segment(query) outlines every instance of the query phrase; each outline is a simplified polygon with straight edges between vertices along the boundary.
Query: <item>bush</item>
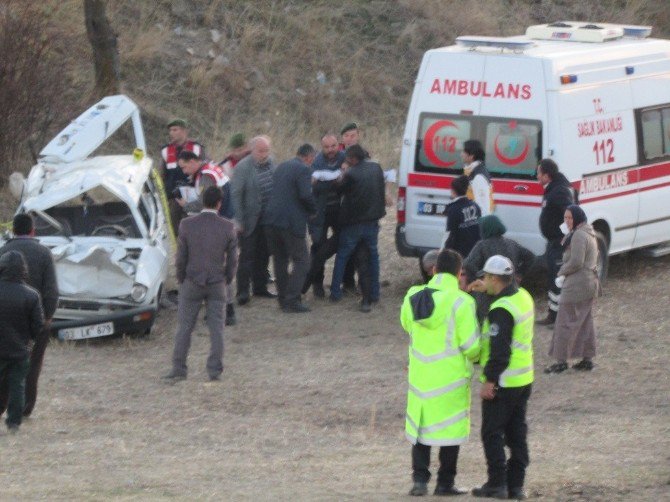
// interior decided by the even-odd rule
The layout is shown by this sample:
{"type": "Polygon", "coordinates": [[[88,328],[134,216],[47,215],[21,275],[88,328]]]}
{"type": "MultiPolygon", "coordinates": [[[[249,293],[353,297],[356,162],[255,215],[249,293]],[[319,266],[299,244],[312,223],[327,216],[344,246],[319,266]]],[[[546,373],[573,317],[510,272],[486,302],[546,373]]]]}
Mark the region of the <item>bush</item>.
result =
{"type": "Polygon", "coordinates": [[[38,3],[27,3],[21,0],[5,0],[0,8],[0,108],[2,115],[0,122],[0,153],[2,157],[0,164],[0,186],[4,185],[10,172],[16,170],[18,165],[29,162],[31,149],[39,150],[49,138],[51,124],[60,117],[65,85],[54,39],[49,23],[51,9],[47,9],[38,3]]]}

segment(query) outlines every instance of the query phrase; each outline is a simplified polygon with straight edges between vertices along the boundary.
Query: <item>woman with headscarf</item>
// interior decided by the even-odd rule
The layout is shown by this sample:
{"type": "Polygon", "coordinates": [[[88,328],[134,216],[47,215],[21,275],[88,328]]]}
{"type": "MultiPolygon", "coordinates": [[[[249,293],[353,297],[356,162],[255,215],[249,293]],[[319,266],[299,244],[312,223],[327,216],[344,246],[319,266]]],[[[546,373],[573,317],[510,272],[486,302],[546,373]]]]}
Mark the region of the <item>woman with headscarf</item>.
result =
{"type": "Polygon", "coordinates": [[[559,308],[549,353],[557,362],[545,369],[545,373],[561,373],[568,368],[567,359],[579,358],[582,360],[572,367],[583,372],[593,370],[592,360],[595,355],[595,331],[592,310],[595,298],[601,293],[596,267],[598,255],[598,248],[594,230],[587,222],[587,218],[583,210],[578,205],[571,205],[565,210],[564,223],[568,232],[562,242],[563,250],[563,263],[557,275],[557,285],[562,287],[559,303],[559,308]]]}
{"type": "MultiPolygon", "coordinates": [[[[501,255],[508,258],[513,264],[517,281],[520,281],[530,268],[535,260],[535,254],[511,239],[505,238],[506,228],[497,215],[488,215],[480,218],[479,225],[481,236],[481,240],[477,242],[463,262],[463,268],[469,286],[476,278],[477,274],[483,267],[488,258],[495,255],[501,255]]],[[[477,316],[481,324],[488,312],[492,297],[484,293],[471,292],[476,301],[477,307],[477,316]]],[[[468,286],[469,292],[472,287],[468,286]]]]}

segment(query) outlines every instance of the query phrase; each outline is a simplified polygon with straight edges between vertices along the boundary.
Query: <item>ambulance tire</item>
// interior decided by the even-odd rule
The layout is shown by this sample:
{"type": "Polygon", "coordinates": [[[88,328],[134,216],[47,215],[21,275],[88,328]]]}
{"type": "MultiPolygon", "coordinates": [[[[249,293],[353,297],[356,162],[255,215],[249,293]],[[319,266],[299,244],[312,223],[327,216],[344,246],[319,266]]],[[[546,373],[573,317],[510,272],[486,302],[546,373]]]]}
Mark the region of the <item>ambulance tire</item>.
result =
{"type": "Polygon", "coordinates": [[[598,254],[596,268],[601,285],[605,283],[607,276],[609,264],[608,242],[604,234],[598,231],[595,231],[595,235],[598,249],[598,254]]]}

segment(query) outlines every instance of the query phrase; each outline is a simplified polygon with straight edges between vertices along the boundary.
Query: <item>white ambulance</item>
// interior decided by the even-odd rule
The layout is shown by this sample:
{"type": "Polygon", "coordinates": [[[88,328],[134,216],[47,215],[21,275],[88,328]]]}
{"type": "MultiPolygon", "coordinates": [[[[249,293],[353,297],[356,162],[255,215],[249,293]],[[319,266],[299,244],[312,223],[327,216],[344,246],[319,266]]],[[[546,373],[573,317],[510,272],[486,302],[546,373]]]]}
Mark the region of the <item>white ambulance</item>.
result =
{"type": "Polygon", "coordinates": [[[601,256],[600,273],[607,274],[607,256],[647,246],[654,255],[670,253],[670,142],[670,41],[649,38],[652,28],[583,22],[561,22],[528,27],[525,36],[499,38],[485,37],[458,37],[456,45],[427,51],[421,63],[407,118],[400,163],[396,242],[400,255],[421,257],[428,249],[440,247],[445,228],[445,209],[450,200],[451,180],[464,172],[460,154],[465,139],[480,139],[485,149],[487,167],[493,177],[495,210],[508,229],[507,235],[540,255],[546,246],[538,225],[544,188],[536,181],[536,166],[542,157],[554,158],[579,195],[579,201],[598,234],[601,256]]]}

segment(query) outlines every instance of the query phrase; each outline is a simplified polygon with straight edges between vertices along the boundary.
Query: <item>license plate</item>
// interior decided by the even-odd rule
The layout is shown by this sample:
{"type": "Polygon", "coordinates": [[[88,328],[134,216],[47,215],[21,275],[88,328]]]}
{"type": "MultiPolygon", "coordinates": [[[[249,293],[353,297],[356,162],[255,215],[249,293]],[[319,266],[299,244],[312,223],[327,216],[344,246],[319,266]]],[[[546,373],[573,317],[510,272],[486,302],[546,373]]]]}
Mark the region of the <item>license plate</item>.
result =
{"type": "Polygon", "coordinates": [[[437,203],[420,201],[418,204],[418,215],[428,215],[445,216],[446,214],[447,204],[443,203],[437,203]]]}
{"type": "Polygon", "coordinates": [[[59,329],[58,337],[63,340],[76,340],[106,336],[114,333],[113,322],[107,322],[98,324],[80,327],[59,329]]]}

